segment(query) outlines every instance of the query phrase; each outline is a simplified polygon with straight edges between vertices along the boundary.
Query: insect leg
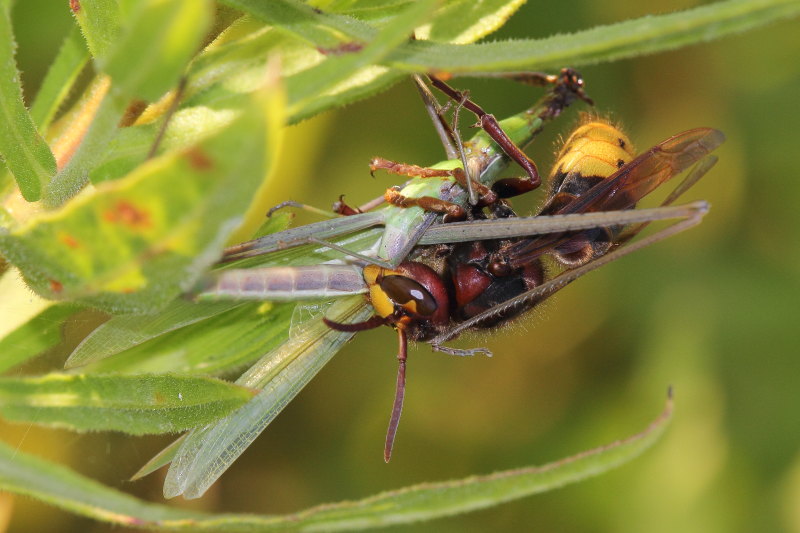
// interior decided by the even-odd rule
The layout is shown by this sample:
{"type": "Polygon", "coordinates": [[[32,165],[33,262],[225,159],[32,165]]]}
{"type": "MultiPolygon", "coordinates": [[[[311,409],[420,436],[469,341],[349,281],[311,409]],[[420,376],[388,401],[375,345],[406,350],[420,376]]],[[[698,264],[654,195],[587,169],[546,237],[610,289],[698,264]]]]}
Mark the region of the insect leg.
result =
{"type": "Polygon", "coordinates": [[[693,203],[677,206],[666,206],[644,209],[542,216],[520,217],[452,223],[445,225],[432,225],[417,243],[421,245],[466,242],[477,240],[486,240],[541,235],[619,225],[636,224],[661,220],[690,218],[708,209],[708,204],[702,200],[693,203]]]}
{"type": "Polygon", "coordinates": [[[351,323],[344,323],[333,321],[324,316],[322,320],[327,327],[336,331],[347,332],[357,332],[376,328],[385,325],[387,322],[385,318],[377,315],[374,315],[366,320],[361,322],[351,323]]]}
{"type": "Polygon", "coordinates": [[[452,171],[445,169],[437,169],[410,164],[396,162],[380,157],[375,157],[370,162],[370,172],[374,175],[375,170],[384,170],[390,173],[403,176],[424,178],[435,177],[447,177],[452,175],[452,171]]]}
{"type": "Polygon", "coordinates": [[[455,168],[451,172],[456,182],[469,192],[477,191],[477,197],[474,202],[470,200],[471,205],[476,206],[486,206],[494,204],[499,200],[498,195],[493,191],[478,181],[468,176],[467,171],[459,168],[455,168]]]}
{"type": "Polygon", "coordinates": [[[432,350],[444,353],[451,355],[464,357],[467,356],[473,356],[482,354],[492,358],[493,354],[489,349],[481,347],[479,348],[459,349],[431,343],[432,350]]]}
{"type": "Polygon", "coordinates": [[[384,196],[380,196],[357,207],[352,207],[344,202],[344,195],[340,195],[339,199],[332,205],[332,211],[340,215],[349,216],[369,211],[385,203],[385,199],[384,196]]]}
{"type": "Polygon", "coordinates": [[[277,211],[288,207],[301,209],[330,219],[334,218],[338,218],[337,215],[351,216],[357,214],[363,213],[379,206],[385,202],[383,196],[378,197],[358,207],[352,207],[344,202],[344,195],[340,195],[338,201],[334,202],[331,211],[324,210],[310,205],[290,200],[282,202],[269,209],[266,217],[270,217],[277,211]]]}
{"type": "Polygon", "coordinates": [[[431,196],[409,197],[404,196],[399,192],[399,188],[390,188],[386,190],[385,197],[386,201],[391,204],[400,207],[406,208],[416,206],[421,208],[429,212],[444,214],[443,222],[447,222],[466,219],[466,211],[460,205],[431,196]]]}
{"type": "Polygon", "coordinates": [[[279,210],[286,208],[296,208],[329,218],[337,218],[336,212],[331,212],[306,204],[291,200],[287,200],[274,206],[268,210],[266,216],[270,217],[279,210]]]}
{"type": "MultiPolygon", "coordinates": [[[[497,201],[497,194],[493,191],[476,180],[468,178],[465,170],[460,168],[448,169],[439,169],[426,167],[410,164],[396,162],[375,156],[371,161],[370,166],[371,173],[379,169],[385,170],[390,173],[412,177],[424,178],[441,177],[453,177],[463,188],[469,192],[476,190],[478,194],[473,205],[489,205],[497,201]]],[[[466,165],[466,160],[463,158],[462,163],[466,165]]],[[[459,146],[461,146],[460,141],[459,137],[459,146]]]]}
{"type": "Polygon", "coordinates": [[[427,75],[434,86],[456,102],[460,102],[467,109],[476,115],[480,122],[480,126],[501,148],[507,155],[521,166],[528,175],[528,180],[521,180],[518,194],[532,190],[540,185],[541,179],[535,164],[508,136],[503,130],[494,116],[485,112],[482,108],[469,99],[464,93],[455,89],[434,75],[427,75]]]}
{"type": "Polygon", "coordinates": [[[555,91],[564,98],[570,100],[565,104],[561,103],[560,108],[553,107],[552,110],[556,115],[576,97],[584,101],[590,105],[594,104],[592,100],[584,91],[584,83],[580,74],[572,68],[565,68],[560,71],[558,75],[554,75],[538,72],[499,73],[498,76],[504,77],[525,84],[538,87],[542,87],[550,85],[555,87],[555,91]]]}

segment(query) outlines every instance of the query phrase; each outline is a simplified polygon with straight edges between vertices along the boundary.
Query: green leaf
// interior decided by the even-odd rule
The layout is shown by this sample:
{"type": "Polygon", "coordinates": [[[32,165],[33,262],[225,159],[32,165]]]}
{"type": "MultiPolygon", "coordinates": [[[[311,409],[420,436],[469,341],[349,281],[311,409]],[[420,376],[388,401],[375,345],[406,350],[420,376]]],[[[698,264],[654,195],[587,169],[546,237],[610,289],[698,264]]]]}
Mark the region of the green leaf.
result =
{"type": "Polygon", "coordinates": [[[113,317],[90,333],[75,349],[65,363],[65,368],[74,368],[97,361],[139,345],[151,339],[194,323],[202,321],[232,309],[238,304],[226,302],[197,304],[183,300],[173,300],[166,308],[155,314],[135,315],[122,315],[113,317]]]}
{"type": "Polygon", "coordinates": [[[211,22],[211,3],[207,0],[144,0],[137,3],[130,19],[125,20],[121,37],[97,61],[98,68],[112,77],[113,89],[129,97],[138,98],[148,101],[154,101],[175,85],[190,59],[196,52],[211,22]]]}
{"type": "Polygon", "coordinates": [[[250,514],[229,514],[213,516],[173,509],[163,505],[147,503],[102,485],[69,470],[19,451],[0,443],[0,489],[15,493],[28,495],[70,511],[105,522],[136,527],[199,531],[214,530],[233,531],[328,531],[365,529],[398,524],[408,524],[486,508],[505,502],[554,489],[601,474],[634,459],[659,439],[668,424],[671,414],[671,403],[664,412],[644,431],[631,437],[539,467],[528,467],[444,482],[428,483],[383,493],[357,501],[346,501],[322,505],[287,515],[262,516],[250,514]]]}
{"type": "Polygon", "coordinates": [[[61,47],[56,57],[50,67],[31,108],[30,113],[35,124],[43,131],[48,127],[52,119],[68,96],[77,77],[89,59],[88,51],[77,28],[73,28],[61,47]]]}
{"type": "MultiPolygon", "coordinates": [[[[453,73],[490,72],[560,68],[566,65],[576,66],[658,52],[726,36],[797,15],[800,8],[795,0],[729,0],[684,11],[662,15],[652,15],[574,33],[538,39],[483,43],[466,47],[440,42],[445,41],[461,44],[483,37],[501,25],[519,6],[521,2],[497,1],[477,3],[464,0],[448,2],[436,11],[430,29],[419,30],[418,38],[431,40],[405,43],[391,53],[384,65],[411,71],[441,70],[453,73]]],[[[308,30],[322,25],[357,39],[369,40],[363,25],[346,25],[347,18],[313,13],[298,7],[293,14],[297,17],[283,28],[324,49],[328,33],[316,33],[308,30]]],[[[339,11],[368,20],[376,19],[381,21],[407,7],[407,3],[394,2],[389,5],[350,3],[339,11]]],[[[257,4],[252,0],[229,0],[240,8],[270,23],[281,20],[270,8],[257,4]]]]}
{"type": "Polygon", "coordinates": [[[287,78],[287,92],[290,104],[289,114],[303,117],[316,113],[323,100],[317,97],[321,94],[354,75],[357,71],[378,62],[399,45],[408,40],[414,29],[429,17],[435,5],[435,0],[421,0],[412,4],[380,31],[375,38],[360,51],[336,57],[331,57],[319,64],[287,78]]]}
{"type": "Polygon", "coordinates": [[[90,52],[94,58],[104,57],[117,43],[121,33],[122,17],[116,0],[78,0],[70,3],[74,15],[79,25],[90,52]]]}
{"type": "MultiPolygon", "coordinates": [[[[97,184],[105,181],[117,179],[132,171],[143,162],[153,144],[159,125],[156,121],[144,124],[127,127],[120,130],[109,144],[108,149],[102,160],[91,170],[89,176],[92,183],[97,184]]],[[[162,152],[189,147],[218,133],[229,125],[236,116],[236,111],[231,109],[216,110],[201,106],[178,110],[172,117],[161,143],[162,152]]]]}
{"type": "Polygon", "coordinates": [[[371,40],[376,33],[373,28],[357,19],[319,11],[304,3],[294,0],[273,0],[269,2],[261,2],[257,0],[222,0],[222,3],[247,13],[283,31],[301,37],[310,44],[324,48],[333,49],[346,42],[355,39],[365,42],[371,40]]]}
{"type": "MultiPolygon", "coordinates": [[[[228,4],[236,7],[267,23],[276,24],[284,36],[267,28],[205,51],[192,66],[189,91],[197,96],[187,98],[187,105],[203,105],[218,106],[236,96],[231,85],[244,92],[251,76],[247,71],[260,68],[268,52],[281,55],[284,72],[294,75],[338,57],[333,56],[323,57],[318,50],[331,54],[339,53],[353,55],[361,43],[371,42],[377,34],[376,30],[352,17],[315,12],[299,2],[259,2],[255,0],[229,0],[228,4]],[[339,37],[339,41],[332,44],[330,36],[339,37]]],[[[460,0],[442,4],[420,25],[413,29],[415,33],[443,38],[451,36],[458,42],[474,40],[496,30],[519,5],[520,0],[471,3],[460,0]],[[480,18],[471,20],[454,16],[454,12],[480,18]]],[[[404,72],[371,66],[357,70],[337,84],[315,102],[313,108],[299,109],[289,117],[289,122],[294,123],[322,111],[356,101],[386,89],[404,77],[404,72]]],[[[411,2],[393,2],[389,5],[345,6],[344,15],[352,12],[363,18],[377,18],[381,27],[392,28],[394,18],[408,8],[411,2]]],[[[397,32],[403,39],[412,33],[397,32]]],[[[301,78],[296,85],[304,85],[301,78]]]]}
{"type": "MultiPolygon", "coordinates": [[[[227,4],[294,35],[319,48],[333,51],[337,49],[345,50],[341,45],[371,42],[376,34],[375,29],[362,21],[369,21],[383,27],[410,6],[413,2],[377,2],[355,3],[327,6],[323,11],[294,0],[282,0],[266,3],[255,0],[222,0],[227,4]]],[[[500,27],[523,4],[525,0],[496,0],[477,2],[470,0],[450,0],[439,4],[429,20],[414,32],[417,38],[458,43],[462,44],[480,39],[500,27]]]]}
{"type": "Polygon", "coordinates": [[[153,312],[193,286],[195,279],[217,259],[228,236],[242,221],[242,214],[253,200],[263,195],[265,181],[273,165],[280,135],[281,95],[276,88],[255,93],[240,116],[219,134],[194,147],[149,161],[124,179],[106,183],[55,213],[43,215],[11,233],[0,234],[0,247],[5,255],[19,267],[31,287],[46,297],[78,300],[112,312],[153,312]]]}
{"type": "Polygon", "coordinates": [[[420,41],[409,43],[393,52],[387,61],[387,65],[412,71],[437,70],[458,74],[546,69],[592,64],[655,53],[719,38],[799,15],[800,5],[796,0],[728,0],[679,12],[662,15],[652,15],[569,34],[563,34],[545,38],[485,43],[462,46],[420,41]]]}
{"type": "MultiPolygon", "coordinates": [[[[449,0],[440,4],[433,16],[431,22],[416,30],[415,34],[418,39],[463,44],[475,41],[497,30],[524,4],[524,0],[486,0],[479,2],[472,0],[449,0]]],[[[388,18],[395,16],[406,3],[391,0],[380,2],[370,0],[365,2],[343,2],[344,6],[330,6],[326,9],[333,9],[342,14],[346,14],[360,20],[371,21],[380,26],[388,18]]]]}
{"type": "Polygon", "coordinates": [[[180,448],[187,434],[175,440],[145,463],[140,469],[131,476],[130,481],[135,481],[144,477],[167,465],[173,460],[180,448]]]}
{"type": "Polygon", "coordinates": [[[167,520],[179,521],[183,520],[212,519],[208,514],[173,509],[166,506],[148,503],[106,486],[63,467],[25,453],[0,442],[0,486],[3,490],[33,497],[63,509],[102,521],[128,526],[142,527],[151,522],[159,522],[167,520]]]}
{"type": "Polygon", "coordinates": [[[48,207],[53,208],[58,207],[76,195],[83,188],[90,172],[100,158],[107,150],[119,129],[118,125],[129,102],[118,92],[105,90],[101,102],[91,120],[91,124],[81,140],[77,149],[66,164],[52,179],[46,186],[43,197],[43,203],[48,207]]]}
{"type": "MultiPolygon", "coordinates": [[[[79,192],[119,131],[118,125],[133,97],[150,102],[160,97],[176,84],[199,45],[211,20],[210,0],[148,0],[134,3],[121,19],[123,23],[112,31],[103,29],[94,40],[87,39],[98,69],[112,77],[112,83],[79,147],[68,163],[46,187],[45,202],[49,207],[59,206],[79,192]]],[[[101,2],[96,6],[86,2],[81,4],[77,16],[85,35],[93,35],[104,20],[121,18],[114,5],[101,2]]]]}
{"type": "Polygon", "coordinates": [[[50,306],[0,340],[0,372],[4,372],[29,360],[39,355],[46,350],[59,344],[62,340],[61,332],[64,321],[79,311],[82,307],[69,303],[50,306]]]}
{"type": "Polygon", "coordinates": [[[473,42],[484,37],[503,25],[525,2],[525,0],[486,0],[482,2],[475,2],[471,0],[461,0],[449,2],[437,12],[435,21],[432,25],[428,34],[422,33],[417,38],[428,40],[451,42],[458,44],[464,44],[473,42]]]}
{"type": "Polygon", "coordinates": [[[241,370],[286,340],[294,304],[285,304],[274,307],[268,303],[252,302],[244,305],[229,304],[229,311],[164,334],[128,350],[95,362],[81,369],[88,373],[161,373],[165,372],[198,375],[215,375],[231,373],[241,370]]]}
{"type": "Polygon", "coordinates": [[[14,40],[8,2],[3,2],[0,6],[0,57],[4,58],[0,64],[0,152],[8,168],[14,176],[21,193],[25,199],[32,202],[40,199],[43,187],[47,184],[56,171],[55,159],[47,144],[40,135],[23,101],[20,79],[14,60],[16,45],[14,40]]]}
{"type": "Polygon", "coordinates": [[[93,375],[72,376],[52,374],[43,377],[23,378],[0,378],[0,411],[6,419],[67,428],[80,431],[97,430],[119,431],[136,435],[179,431],[214,421],[242,405],[252,397],[252,390],[212,378],[187,377],[160,375],[139,376],[93,375]]]}

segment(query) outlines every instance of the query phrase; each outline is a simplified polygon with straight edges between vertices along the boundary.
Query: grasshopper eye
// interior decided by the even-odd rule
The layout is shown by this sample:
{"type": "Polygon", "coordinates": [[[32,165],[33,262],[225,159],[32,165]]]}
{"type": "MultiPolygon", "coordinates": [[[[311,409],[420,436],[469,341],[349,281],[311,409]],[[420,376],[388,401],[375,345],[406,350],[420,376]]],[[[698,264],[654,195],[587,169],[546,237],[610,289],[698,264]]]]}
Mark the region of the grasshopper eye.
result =
{"type": "Polygon", "coordinates": [[[430,316],[434,314],[438,307],[436,300],[421,284],[408,277],[400,275],[389,275],[382,278],[380,282],[380,287],[387,295],[391,300],[402,307],[406,310],[422,316],[430,316]]]}

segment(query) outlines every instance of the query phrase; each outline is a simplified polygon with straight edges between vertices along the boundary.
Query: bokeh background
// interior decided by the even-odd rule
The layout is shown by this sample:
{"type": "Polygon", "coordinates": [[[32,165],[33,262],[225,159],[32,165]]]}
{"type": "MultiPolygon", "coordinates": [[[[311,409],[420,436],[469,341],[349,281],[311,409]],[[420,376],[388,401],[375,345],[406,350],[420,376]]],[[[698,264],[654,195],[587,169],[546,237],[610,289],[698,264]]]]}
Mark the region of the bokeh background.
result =
{"type": "MultiPolygon", "coordinates": [[[[542,308],[493,335],[463,339],[461,345],[487,345],[496,357],[461,359],[431,352],[426,344],[411,349],[405,410],[392,462],[385,466],[381,454],[396,372],[394,334],[386,328],[363,333],[333,360],[201,501],[173,503],[213,511],[269,513],[294,512],[322,502],[355,499],[402,486],[551,461],[638,432],[661,410],[668,384],[676,389],[676,416],[664,439],[639,459],[615,471],[580,484],[472,514],[413,526],[414,531],[508,531],[523,528],[567,532],[709,532],[800,531],[800,290],[800,132],[800,26],[793,20],[711,43],[647,57],[581,68],[598,110],[619,119],[641,151],[675,133],[696,126],[717,126],[728,135],[717,166],[685,199],[706,199],[714,206],[700,227],[595,272],[564,290],[542,308]]],[[[326,208],[341,193],[354,204],[376,197],[393,179],[385,174],[370,178],[366,163],[375,155],[418,164],[434,163],[444,155],[411,83],[407,82],[373,98],[290,128],[274,202],[290,198],[326,208]]],[[[162,472],[134,484],[125,480],[171,438],[139,438],[110,434],[84,435],[2,423],[2,440],[152,501],[161,501],[162,472]]],[[[494,38],[533,37],[573,31],[642,15],[687,8],[703,2],[618,0],[603,2],[581,1],[525,5],[494,38]]],[[[13,9],[26,92],[33,94],[71,23],[66,1],[26,0],[13,9]]],[[[0,495],[0,508],[13,507],[8,531],[106,531],[108,527],[29,500],[0,495]]],[[[454,81],[499,118],[517,112],[539,97],[537,91],[500,80],[463,79],[454,81]]],[[[549,169],[558,136],[568,133],[578,114],[571,110],[528,150],[541,169],[549,169]]],[[[533,194],[519,210],[533,209],[542,198],[533,194]]],[[[1,314],[16,310],[0,302],[1,314]]]]}

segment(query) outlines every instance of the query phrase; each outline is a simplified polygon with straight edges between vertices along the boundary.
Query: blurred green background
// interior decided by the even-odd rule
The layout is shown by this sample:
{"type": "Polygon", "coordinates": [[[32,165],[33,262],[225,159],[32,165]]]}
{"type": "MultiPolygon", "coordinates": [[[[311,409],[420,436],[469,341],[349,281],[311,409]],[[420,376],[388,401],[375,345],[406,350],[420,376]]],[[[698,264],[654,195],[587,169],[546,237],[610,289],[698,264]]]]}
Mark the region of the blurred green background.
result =
{"type": "MultiPolygon", "coordinates": [[[[665,532],[800,531],[800,354],[797,321],[800,316],[800,174],[797,170],[800,115],[800,34],[795,20],[712,43],[648,57],[581,68],[599,112],[619,119],[641,151],[677,132],[696,126],[720,127],[728,136],[716,168],[685,197],[708,200],[714,207],[700,227],[605,268],[568,287],[540,309],[493,335],[461,339],[460,346],[488,345],[496,357],[463,359],[432,353],[426,344],[411,350],[405,411],[391,465],[382,463],[382,445],[393,394],[396,367],[394,334],[385,328],[363,333],[342,351],[201,500],[172,504],[225,512],[287,513],[325,502],[357,498],[406,485],[547,462],[621,438],[642,429],[660,411],[668,384],[676,387],[676,415],[666,437],[646,455],[614,472],[581,484],[476,513],[414,526],[417,531],[539,530],[569,532],[665,532]]],[[[366,163],[375,155],[423,165],[441,160],[443,152],[410,81],[384,94],[293,127],[286,142],[274,203],[290,198],[326,208],[342,192],[354,204],[373,198],[394,181],[385,173],[370,179],[366,163]]],[[[2,423],[3,440],[26,451],[53,459],[103,482],[152,501],[160,501],[163,471],[135,484],[125,480],[171,438],[141,438],[104,434],[84,435],[2,423]]],[[[493,39],[545,36],[638,16],[687,8],[702,2],[584,1],[525,5],[493,39]]],[[[27,0],[14,7],[19,62],[27,92],[33,94],[71,23],[66,1],[27,0]]],[[[0,507],[15,506],[8,531],[106,531],[108,527],[29,500],[0,495],[0,507]]],[[[453,80],[500,118],[528,106],[540,93],[502,80],[453,80]]],[[[541,169],[549,169],[557,138],[567,133],[578,115],[574,110],[558,121],[528,150],[541,169]]],[[[534,194],[519,211],[536,206],[542,196],[534,194]]],[[[0,313],[16,312],[0,303],[0,313]]]]}

